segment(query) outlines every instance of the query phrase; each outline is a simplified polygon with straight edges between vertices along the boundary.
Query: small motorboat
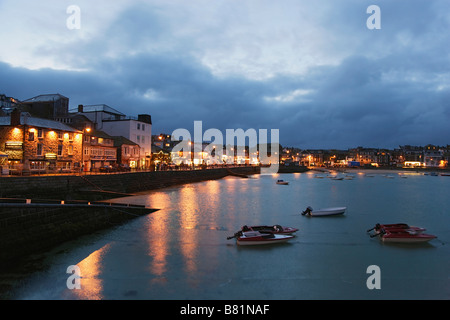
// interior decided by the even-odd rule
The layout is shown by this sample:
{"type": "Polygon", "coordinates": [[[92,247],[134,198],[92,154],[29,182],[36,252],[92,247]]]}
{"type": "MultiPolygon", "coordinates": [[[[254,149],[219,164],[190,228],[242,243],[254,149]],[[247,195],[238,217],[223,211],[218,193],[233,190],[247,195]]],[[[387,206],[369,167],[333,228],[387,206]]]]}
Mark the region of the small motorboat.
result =
{"type": "Polygon", "coordinates": [[[381,241],[385,242],[396,243],[420,243],[427,242],[438,237],[432,235],[423,233],[424,228],[410,226],[406,224],[399,224],[383,225],[377,224],[373,229],[367,230],[369,231],[374,230],[375,232],[369,237],[379,237],[381,241]]]}
{"type": "Polygon", "coordinates": [[[283,185],[288,185],[289,183],[289,182],[282,180],[277,180],[276,184],[283,185]]]}
{"type": "Polygon", "coordinates": [[[405,223],[387,224],[381,224],[377,223],[374,228],[367,230],[367,232],[373,231],[376,233],[380,232],[383,228],[384,230],[399,231],[403,231],[414,232],[418,234],[423,232],[427,230],[426,229],[421,227],[411,226],[405,223]]]}
{"type": "Polygon", "coordinates": [[[266,233],[262,233],[258,231],[239,231],[234,236],[226,238],[229,240],[235,238],[238,245],[260,245],[280,243],[285,242],[295,237],[291,235],[282,234],[266,233]]]}
{"type": "Polygon", "coordinates": [[[299,230],[297,228],[289,227],[284,227],[280,225],[275,225],[271,226],[269,225],[253,226],[249,226],[251,227],[244,225],[241,230],[244,231],[258,231],[262,233],[283,234],[290,234],[294,233],[299,230]]]}
{"type": "Polygon", "coordinates": [[[313,210],[313,208],[309,206],[308,206],[305,211],[302,212],[302,215],[313,216],[329,216],[340,215],[344,214],[347,208],[348,207],[338,207],[326,208],[317,210],[313,210]]]}

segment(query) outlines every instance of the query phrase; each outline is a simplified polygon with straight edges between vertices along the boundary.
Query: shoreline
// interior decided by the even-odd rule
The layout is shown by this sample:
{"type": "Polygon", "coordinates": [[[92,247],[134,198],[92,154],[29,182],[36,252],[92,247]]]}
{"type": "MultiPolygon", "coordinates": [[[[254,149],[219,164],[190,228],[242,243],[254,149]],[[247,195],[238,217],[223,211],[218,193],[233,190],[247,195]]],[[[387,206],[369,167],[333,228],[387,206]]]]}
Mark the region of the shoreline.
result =
{"type": "Polygon", "coordinates": [[[450,173],[450,168],[310,168],[310,171],[313,171],[325,173],[342,173],[365,174],[367,173],[372,174],[387,174],[391,173],[402,174],[422,174],[434,172],[438,173],[446,173],[446,174],[450,173]]]}

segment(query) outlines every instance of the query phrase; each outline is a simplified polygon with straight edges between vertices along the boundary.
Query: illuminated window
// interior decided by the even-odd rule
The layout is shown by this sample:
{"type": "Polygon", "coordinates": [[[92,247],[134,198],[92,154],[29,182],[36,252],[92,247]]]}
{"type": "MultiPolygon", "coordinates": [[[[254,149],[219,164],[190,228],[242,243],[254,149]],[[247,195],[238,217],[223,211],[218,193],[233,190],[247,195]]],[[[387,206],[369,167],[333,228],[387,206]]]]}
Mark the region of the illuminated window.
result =
{"type": "Polygon", "coordinates": [[[37,135],[38,138],[43,138],[43,129],[38,129],[37,132],[38,132],[37,135]]]}

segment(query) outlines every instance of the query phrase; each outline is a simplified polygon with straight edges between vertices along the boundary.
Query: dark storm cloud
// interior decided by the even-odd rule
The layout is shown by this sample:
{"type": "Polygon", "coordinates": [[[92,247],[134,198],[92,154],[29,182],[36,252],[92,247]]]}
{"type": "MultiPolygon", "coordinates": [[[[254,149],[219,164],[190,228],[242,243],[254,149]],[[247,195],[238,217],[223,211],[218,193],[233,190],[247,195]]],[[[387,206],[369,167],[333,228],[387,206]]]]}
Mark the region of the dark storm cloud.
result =
{"type": "MultiPolygon", "coordinates": [[[[139,3],[124,8],[98,33],[91,37],[83,37],[66,46],[55,41],[34,48],[36,58],[53,53],[59,63],[67,63],[79,71],[45,69],[31,70],[0,63],[0,92],[21,99],[26,99],[42,93],[60,93],[70,98],[70,105],[104,103],[129,115],[152,114],[154,134],[169,133],[178,128],[192,129],[194,120],[203,120],[203,129],[280,129],[281,144],[303,148],[346,148],[359,146],[395,148],[400,144],[424,145],[430,143],[445,145],[450,142],[450,106],[449,20],[443,9],[447,7],[446,1],[381,1],[382,30],[368,30],[365,25],[368,15],[365,11],[370,1],[323,2],[321,6],[308,3],[296,8],[297,2],[285,1],[293,10],[283,10],[269,2],[263,4],[261,13],[248,3],[245,8],[230,6],[199,8],[172,5],[168,11],[163,2],[151,5],[139,3]],[[267,28],[263,21],[270,22],[267,36],[257,32],[261,28],[267,28]],[[285,21],[295,21],[296,13],[300,24],[292,26],[285,21]]],[[[83,20],[83,26],[89,27],[89,20],[83,20]]]]}

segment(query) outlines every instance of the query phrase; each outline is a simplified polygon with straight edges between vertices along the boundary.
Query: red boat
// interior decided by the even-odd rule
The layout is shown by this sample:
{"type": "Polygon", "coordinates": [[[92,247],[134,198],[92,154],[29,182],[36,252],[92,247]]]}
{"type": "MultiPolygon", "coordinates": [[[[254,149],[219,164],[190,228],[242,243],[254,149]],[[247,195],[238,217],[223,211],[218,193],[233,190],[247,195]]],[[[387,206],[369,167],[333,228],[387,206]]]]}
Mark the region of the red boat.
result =
{"type": "Polygon", "coordinates": [[[413,227],[406,224],[401,223],[399,224],[390,224],[384,225],[378,224],[372,229],[367,231],[375,230],[374,234],[370,236],[373,237],[379,236],[379,237],[383,242],[400,243],[415,243],[426,242],[438,237],[428,234],[422,233],[426,229],[418,227],[413,227]]]}
{"type": "Polygon", "coordinates": [[[375,230],[375,232],[379,232],[381,229],[393,231],[412,231],[418,233],[418,234],[423,232],[427,229],[423,228],[414,226],[409,226],[408,224],[404,223],[397,223],[395,224],[376,224],[374,228],[368,230],[368,232],[372,230],[375,230]]]}
{"type": "Polygon", "coordinates": [[[258,231],[262,233],[279,234],[290,234],[294,233],[299,230],[297,228],[289,227],[284,227],[280,225],[275,225],[271,226],[265,225],[257,226],[253,226],[247,227],[249,226],[244,225],[241,230],[244,231],[258,231]]]}
{"type": "Polygon", "coordinates": [[[245,231],[243,232],[237,232],[234,236],[226,238],[229,239],[236,238],[238,245],[256,245],[273,244],[287,241],[295,237],[291,235],[282,234],[266,233],[262,233],[258,231],[245,231]]]}

